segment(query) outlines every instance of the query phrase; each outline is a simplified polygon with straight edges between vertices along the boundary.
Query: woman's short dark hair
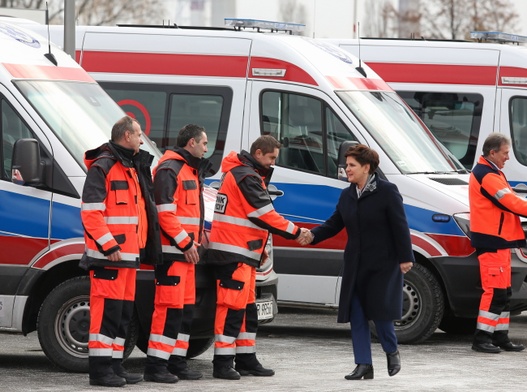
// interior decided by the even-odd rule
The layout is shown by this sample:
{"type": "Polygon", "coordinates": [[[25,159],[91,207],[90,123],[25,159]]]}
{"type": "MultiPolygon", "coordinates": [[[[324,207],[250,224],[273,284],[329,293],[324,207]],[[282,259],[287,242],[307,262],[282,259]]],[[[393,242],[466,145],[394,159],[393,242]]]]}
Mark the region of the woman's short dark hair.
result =
{"type": "Polygon", "coordinates": [[[379,157],[378,153],[374,150],[365,145],[361,144],[357,144],[348,148],[345,154],[345,158],[346,157],[352,156],[360,165],[370,164],[369,174],[373,174],[379,165],[379,157]]]}

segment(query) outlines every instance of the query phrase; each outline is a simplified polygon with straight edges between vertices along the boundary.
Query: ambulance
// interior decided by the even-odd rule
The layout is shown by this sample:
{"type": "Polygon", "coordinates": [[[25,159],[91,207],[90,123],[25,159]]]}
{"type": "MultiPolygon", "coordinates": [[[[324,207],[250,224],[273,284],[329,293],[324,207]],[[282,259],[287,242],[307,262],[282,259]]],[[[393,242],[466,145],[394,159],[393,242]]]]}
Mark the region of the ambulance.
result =
{"type": "MultiPolygon", "coordinates": [[[[113,124],[124,115],[123,111],[85,71],[69,56],[35,33],[0,18],[0,136],[3,142],[0,158],[0,332],[26,334],[36,331],[43,351],[54,364],[69,371],[84,372],[88,369],[89,302],[89,279],[78,263],[84,251],[84,240],[80,214],[81,195],[87,170],[83,162],[84,152],[108,141],[113,124]]],[[[197,265],[197,305],[189,351],[191,357],[206,350],[212,342],[215,301],[215,282],[211,269],[197,265]]],[[[137,345],[145,351],[149,334],[154,294],[154,274],[151,266],[143,266],[139,272],[135,313],[126,343],[125,358],[137,345]]],[[[211,224],[216,191],[208,186],[205,192],[207,210],[206,219],[211,224]]],[[[262,320],[271,320],[275,314],[270,298],[258,302],[265,308],[260,313],[262,320]]],[[[155,157],[155,165],[162,153],[146,136],[142,147],[155,157]]],[[[269,279],[277,281],[270,263],[269,279]]]]}
{"type": "Polygon", "coordinates": [[[481,154],[484,141],[491,132],[501,132],[512,140],[510,159],[506,164],[504,171],[509,181],[518,193],[527,196],[527,46],[527,37],[499,32],[480,32],[471,32],[473,42],[390,39],[366,39],[356,40],[328,40],[348,52],[358,55],[397,92],[426,124],[435,136],[469,169],[473,168],[481,154]]]}
{"type": "MultiPolygon", "coordinates": [[[[145,124],[144,132],[162,148],[174,145],[177,129],[189,122],[205,125],[214,173],[208,180],[213,185],[221,179],[220,162],[231,151],[248,150],[255,139],[264,134],[274,135],[282,144],[270,186],[277,212],[301,226],[310,228],[322,223],[332,214],[341,191],[350,185],[339,176],[345,143],[366,143],[380,154],[380,174],[396,184],[403,197],[417,265],[405,276],[403,316],[395,325],[401,343],[419,343],[430,337],[438,327],[447,332],[474,330],[481,290],[478,263],[468,235],[468,172],[450,152],[441,145],[420,119],[374,70],[356,57],[330,43],[290,34],[299,30],[299,25],[255,20],[227,19],[225,28],[187,28],[176,26],[77,26],[75,58],[122,108],[145,124]]],[[[278,298],[280,306],[337,307],[346,234],[342,233],[314,247],[299,247],[296,242],[274,237],[274,268],[279,277],[278,298]]],[[[514,253],[512,312],[527,310],[527,258],[519,251],[514,253]]],[[[62,26],[51,26],[51,38],[61,47],[63,32],[62,26]]]]}

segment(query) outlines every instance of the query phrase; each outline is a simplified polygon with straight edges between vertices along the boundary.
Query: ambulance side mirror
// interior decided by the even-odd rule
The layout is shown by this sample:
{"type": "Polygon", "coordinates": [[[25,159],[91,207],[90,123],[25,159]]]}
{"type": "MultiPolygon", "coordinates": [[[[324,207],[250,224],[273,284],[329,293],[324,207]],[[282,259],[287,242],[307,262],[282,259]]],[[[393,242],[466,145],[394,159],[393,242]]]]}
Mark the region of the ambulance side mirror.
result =
{"type": "Polygon", "coordinates": [[[36,139],[18,139],[15,143],[13,149],[13,155],[11,177],[12,182],[22,185],[40,185],[42,182],[42,172],[40,152],[40,148],[36,139]]]}

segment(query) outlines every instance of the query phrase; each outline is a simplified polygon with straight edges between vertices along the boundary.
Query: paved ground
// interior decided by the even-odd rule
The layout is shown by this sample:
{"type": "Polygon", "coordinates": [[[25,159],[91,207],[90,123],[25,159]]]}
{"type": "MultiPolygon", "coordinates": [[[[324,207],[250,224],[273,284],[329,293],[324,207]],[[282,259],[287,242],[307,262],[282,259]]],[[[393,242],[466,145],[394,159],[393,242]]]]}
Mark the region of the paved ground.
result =
{"type": "MultiPolygon", "coordinates": [[[[197,381],[181,381],[173,385],[163,385],[143,382],[136,385],[127,386],[120,390],[147,391],[172,391],[176,390],[193,391],[265,392],[284,391],[398,391],[457,391],[490,391],[494,392],[522,390],[527,382],[527,351],[519,353],[482,354],[473,352],[470,348],[471,336],[451,336],[438,331],[423,345],[400,345],[403,369],[396,377],[388,377],[386,369],[386,359],[378,343],[373,345],[375,380],[347,381],[343,377],[353,369],[351,345],[347,326],[335,324],[335,312],[299,313],[282,311],[273,323],[261,328],[258,337],[258,350],[261,363],[276,370],[276,376],[268,378],[244,377],[239,382],[212,379],[212,349],[190,362],[192,367],[204,372],[204,379],[197,381]]],[[[0,335],[0,387],[2,391],[83,391],[104,389],[88,386],[88,375],[65,373],[52,366],[40,349],[36,334],[26,337],[15,335],[0,335]]],[[[515,342],[527,343],[527,313],[513,318],[511,336],[515,342]]],[[[144,354],[136,349],[125,365],[131,370],[142,371],[144,364],[144,354]]]]}

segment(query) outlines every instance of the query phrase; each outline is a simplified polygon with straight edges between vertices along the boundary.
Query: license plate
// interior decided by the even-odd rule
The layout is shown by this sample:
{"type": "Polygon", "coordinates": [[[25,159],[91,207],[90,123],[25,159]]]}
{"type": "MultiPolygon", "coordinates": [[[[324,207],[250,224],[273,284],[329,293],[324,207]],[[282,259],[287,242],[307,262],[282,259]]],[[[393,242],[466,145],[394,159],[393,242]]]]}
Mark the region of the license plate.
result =
{"type": "Polygon", "coordinates": [[[263,302],[258,302],[256,303],[258,315],[258,320],[263,320],[273,318],[273,301],[261,301],[263,302]]]}

